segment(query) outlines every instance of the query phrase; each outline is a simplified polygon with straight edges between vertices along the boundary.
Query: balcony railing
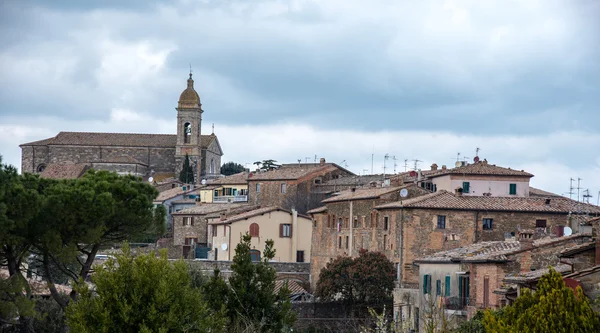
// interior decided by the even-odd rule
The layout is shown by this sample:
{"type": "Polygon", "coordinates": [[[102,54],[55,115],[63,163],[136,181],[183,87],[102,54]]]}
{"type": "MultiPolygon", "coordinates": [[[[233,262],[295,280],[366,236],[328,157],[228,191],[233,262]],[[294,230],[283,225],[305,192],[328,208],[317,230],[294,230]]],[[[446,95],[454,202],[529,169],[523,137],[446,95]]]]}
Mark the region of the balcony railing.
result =
{"type": "Polygon", "coordinates": [[[446,310],[456,310],[460,311],[465,310],[467,306],[471,305],[472,301],[472,300],[468,298],[456,297],[444,297],[443,299],[443,303],[446,310]]]}
{"type": "Polygon", "coordinates": [[[248,200],[248,196],[246,195],[237,195],[233,196],[217,196],[213,197],[213,203],[220,203],[239,202],[247,202],[248,200]]]}

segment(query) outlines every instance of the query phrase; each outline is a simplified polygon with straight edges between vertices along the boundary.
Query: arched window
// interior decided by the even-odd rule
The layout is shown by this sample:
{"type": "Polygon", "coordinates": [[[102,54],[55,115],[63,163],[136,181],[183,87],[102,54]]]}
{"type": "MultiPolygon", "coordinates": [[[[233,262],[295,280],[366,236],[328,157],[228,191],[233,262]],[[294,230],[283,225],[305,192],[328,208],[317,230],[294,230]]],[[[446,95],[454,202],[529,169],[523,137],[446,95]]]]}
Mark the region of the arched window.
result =
{"type": "Polygon", "coordinates": [[[39,166],[38,164],[37,171],[39,173],[40,173],[44,171],[46,167],[46,165],[44,164],[40,164],[39,166]]]}
{"type": "Polygon", "coordinates": [[[211,158],[210,167],[210,172],[211,174],[215,173],[215,169],[214,158],[211,158]]]}
{"type": "Polygon", "coordinates": [[[261,255],[260,251],[258,250],[250,250],[251,260],[254,262],[260,261],[261,259],[260,255],[261,255]]]}
{"type": "Polygon", "coordinates": [[[191,131],[191,124],[188,122],[184,124],[184,143],[190,143],[192,129],[191,131]]]}
{"type": "Polygon", "coordinates": [[[256,223],[252,223],[249,228],[249,233],[251,237],[259,237],[259,225],[256,223]]]}

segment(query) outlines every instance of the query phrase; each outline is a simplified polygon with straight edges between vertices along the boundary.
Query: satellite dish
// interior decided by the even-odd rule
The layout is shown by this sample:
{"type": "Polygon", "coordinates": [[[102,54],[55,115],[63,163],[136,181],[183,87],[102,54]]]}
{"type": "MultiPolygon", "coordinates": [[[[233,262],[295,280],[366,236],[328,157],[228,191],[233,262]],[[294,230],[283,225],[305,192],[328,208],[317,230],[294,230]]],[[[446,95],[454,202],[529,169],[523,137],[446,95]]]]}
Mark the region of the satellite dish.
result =
{"type": "Polygon", "coordinates": [[[478,156],[476,156],[474,158],[474,162],[476,163],[480,161],[478,160],[480,160],[478,156]]]}
{"type": "Polygon", "coordinates": [[[224,251],[226,251],[228,247],[227,243],[223,243],[221,246],[221,249],[224,251]]]}
{"type": "Polygon", "coordinates": [[[148,182],[152,183],[154,179],[152,178],[154,177],[149,177],[148,180],[148,182]]]}
{"type": "Polygon", "coordinates": [[[202,179],[201,182],[202,185],[206,185],[207,182],[206,179],[202,179]]]}
{"type": "Polygon", "coordinates": [[[455,164],[455,167],[461,167],[462,165],[463,164],[459,161],[458,160],[455,164]]]}
{"type": "Polygon", "coordinates": [[[572,235],[572,229],[569,227],[565,227],[564,230],[564,236],[567,236],[572,235]]]}
{"type": "Polygon", "coordinates": [[[410,171],[410,176],[412,177],[416,177],[418,175],[416,171],[410,171]]]}
{"type": "Polygon", "coordinates": [[[404,188],[405,189],[401,189],[400,191],[400,195],[403,199],[404,198],[408,196],[408,190],[404,188]]]}

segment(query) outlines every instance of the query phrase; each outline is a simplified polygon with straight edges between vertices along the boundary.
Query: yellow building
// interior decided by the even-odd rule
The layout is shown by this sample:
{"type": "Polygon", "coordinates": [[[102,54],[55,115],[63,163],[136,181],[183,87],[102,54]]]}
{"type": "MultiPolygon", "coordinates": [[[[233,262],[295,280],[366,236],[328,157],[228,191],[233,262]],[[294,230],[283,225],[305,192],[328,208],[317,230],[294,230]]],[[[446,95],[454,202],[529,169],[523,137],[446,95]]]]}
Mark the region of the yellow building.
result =
{"type": "Polygon", "coordinates": [[[206,186],[200,189],[200,198],[202,203],[218,203],[241,202],[248,202],[248,185],[247,181],[248,173],[244,172],[217,179],[206,186]]]}
{"type": "Polygon", "coordinates": [[[294,210],[290,211],[277,207],[267,207],[253,210],[228,217],[223,213],[220,218],[215,218],[208,223],[208,231],[209,239],[212,239],[211,246],[213,252],[211,256],[217,260],[227,261],[232,259],[235,252],[235,248],[240,241],[242,235],[248,232],[252,237],[252,259],[256,261],[260,260],[265,246],[265,240],[273,239],[276,252],[274,261],[283,262],[310,262],[312,230],[312,221],[309,216],[300,215],[294,210]]]}

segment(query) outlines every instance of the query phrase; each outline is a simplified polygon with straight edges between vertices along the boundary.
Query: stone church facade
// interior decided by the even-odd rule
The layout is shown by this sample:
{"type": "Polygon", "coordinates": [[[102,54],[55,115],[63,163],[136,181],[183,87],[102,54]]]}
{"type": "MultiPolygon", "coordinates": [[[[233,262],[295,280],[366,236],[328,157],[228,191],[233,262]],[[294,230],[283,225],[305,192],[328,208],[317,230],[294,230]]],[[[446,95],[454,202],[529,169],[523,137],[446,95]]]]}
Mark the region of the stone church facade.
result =
{"type": "Polygon", "coordinates": [[[88,132],[60,132],[54,137],[20,145],[22,152],[21,173],[42,173],[49,168],[55,170],[68,165],[84,165],[96,169],[113,171],[124,174],[134,174],[145,178],[154,177],[177,177],[182,168],[186,154],[194,171],[194,179],[189,183],[200,183],[202,179],[219,178],[223,152],[215,134],[201,135],[201,124],[203,111],[199,96],[193,87],[194,82],[190,73],[186,89],[181,93],[177,108],[177,135],[163,134],[102,133],[88,132]]]}

